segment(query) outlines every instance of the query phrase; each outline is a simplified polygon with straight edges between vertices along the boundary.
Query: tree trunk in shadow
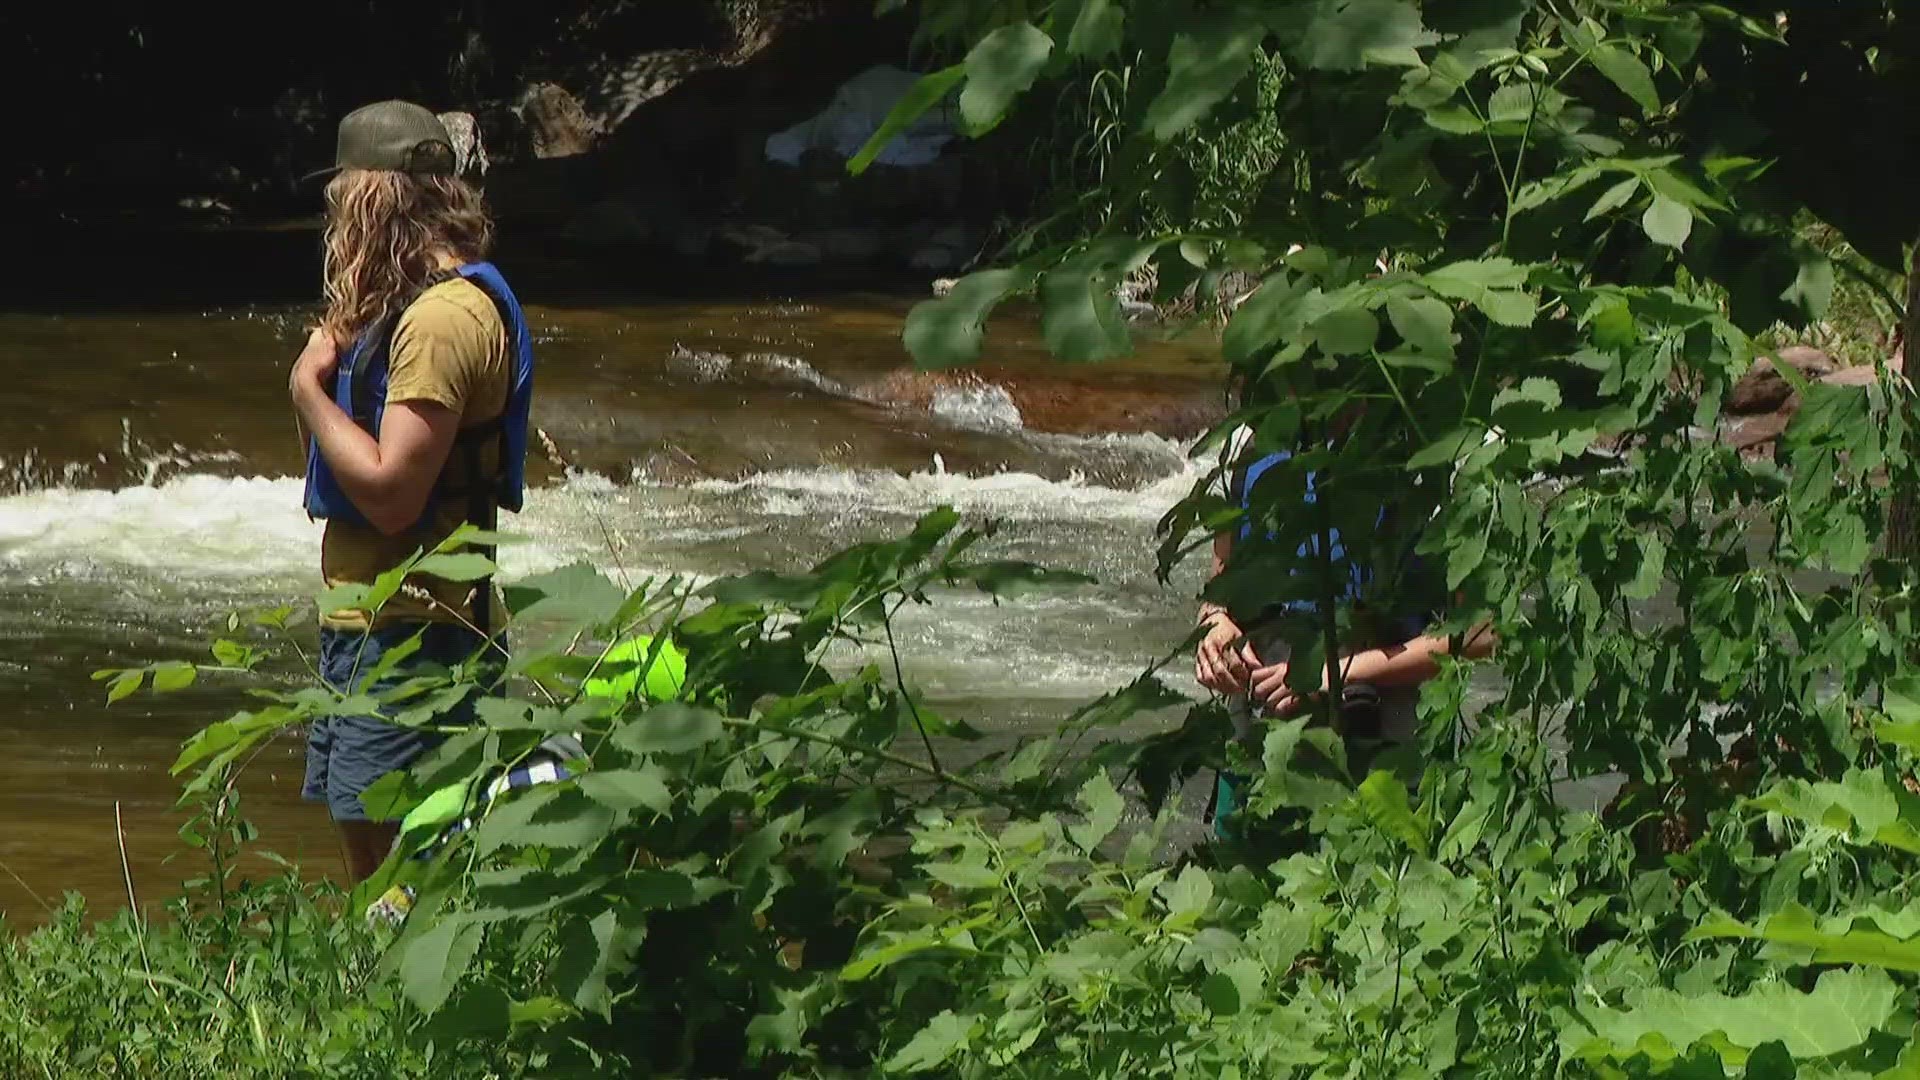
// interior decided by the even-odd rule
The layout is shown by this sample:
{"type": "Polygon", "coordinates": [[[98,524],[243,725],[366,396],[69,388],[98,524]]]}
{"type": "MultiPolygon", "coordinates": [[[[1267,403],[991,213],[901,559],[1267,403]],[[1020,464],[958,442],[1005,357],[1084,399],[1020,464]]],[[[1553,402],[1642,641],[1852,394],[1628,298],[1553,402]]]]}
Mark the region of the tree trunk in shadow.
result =
{"type": "MultiPolygon", "coordinates": [[[[1887,554],[1892,559],[1910,566],[1920,559],[1920,493],[1908,485],[1902,485],[1893,492],[1888,521],[1887,554]]],[[[1905,311],[1896,352],[1904,358],[1904,352],[1920,339],[1920,240],[1916,240],[1912,253],[1905,299],[1905,311]]],[[[1920,421],[1920,396],[1911,391],[1904,367],[1895,383],[1904,395],[1902,406],[1907,411],[1908,437],[1912,439],[1920,421]]]]}

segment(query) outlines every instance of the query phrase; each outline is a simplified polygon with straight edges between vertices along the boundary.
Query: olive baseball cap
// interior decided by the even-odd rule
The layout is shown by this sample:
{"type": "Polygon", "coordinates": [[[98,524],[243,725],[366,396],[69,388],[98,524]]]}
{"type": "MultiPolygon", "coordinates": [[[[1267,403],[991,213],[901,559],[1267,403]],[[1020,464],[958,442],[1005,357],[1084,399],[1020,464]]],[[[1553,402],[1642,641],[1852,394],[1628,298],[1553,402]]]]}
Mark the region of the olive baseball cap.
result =
{"type": "Polygon", "coordinates": [[[308,175],[307,180],[331,176],[347,168],[398,171],[420,174],[453,174],[457,168],[453,142],[443,123],[433,112],[419,105],[393,99],[363,106],[346,115],[339,123],[335,164],[308,175]]]}

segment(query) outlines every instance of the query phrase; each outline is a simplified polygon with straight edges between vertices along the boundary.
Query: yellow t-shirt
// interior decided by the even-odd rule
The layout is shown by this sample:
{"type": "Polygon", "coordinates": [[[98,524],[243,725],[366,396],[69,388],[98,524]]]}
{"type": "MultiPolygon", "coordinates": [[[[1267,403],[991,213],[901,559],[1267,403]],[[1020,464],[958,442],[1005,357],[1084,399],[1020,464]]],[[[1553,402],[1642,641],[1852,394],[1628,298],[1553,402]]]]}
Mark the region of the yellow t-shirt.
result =
{"type": "MultiPolygon", "coordinates": [[[[493,419],[504,413],[511,390],[513,366],[505,326],[493,301],[479,286],[457,278],[428,288],[405,311],[397,324],[390,353],[386,406],[411,401],[430,401],[459,413],[463,430],[493,419]]],[[[387,537],[370,526],[329,519],[322,541],[322,575],[328,586],[370,582],[420,549],[436,546],[466,519],[469,499],[460,494],[435,502],[429,526],[387,537]]],[[[420,576],[407,583],[428,592],[437,604],[400,593],[381,609],[376,626],[405,621],[472,621],[474,584],[420,576]]],[[[370,626],[367,611],[323,612],[323,625],[353,631],[370,626]]],[[[495,475],[499,466],[498,440],[484,440],[480,464],[488,477],[495,475]]],[[[457,445],[447,466],[465,489],[463,450],[457,445]]],[[[496,628],[505,610],[496,599],[492,607],[496,628]]]]}

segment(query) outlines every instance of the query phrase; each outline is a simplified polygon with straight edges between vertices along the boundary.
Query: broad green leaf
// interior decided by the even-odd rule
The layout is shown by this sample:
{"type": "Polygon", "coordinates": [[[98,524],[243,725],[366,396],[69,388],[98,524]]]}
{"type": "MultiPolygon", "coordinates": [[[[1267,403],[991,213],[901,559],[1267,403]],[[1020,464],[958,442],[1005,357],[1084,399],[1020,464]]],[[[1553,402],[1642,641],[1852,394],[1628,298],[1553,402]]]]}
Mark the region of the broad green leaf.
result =
{"type": "Polygon", "coordinates": [[[1585,220],[1590,222],[1606,214],[1624,207],[1639,191],[1642,181],[1638,176],[1632,176],[1607,189],[1594,203],[1585,216],[1585,220]]]}
{"type": "Polygon", "coordinates": [[[428,555],[416,565],[415,572],[457,582],[476,581],[491,576],[496,570],[494,562],[486,556],[476,553],[428,555]]]}
{"type": "Polygon", "coordinates": [[[1124,38],[1125,9],[1117,0],[1082,0],[1068,33],[1067,50],[1073,55],[1093,59],[1102,59],[1121,49],[1124,38]]]}
{"type": "Polygon", "coordinates": [[[1503,258],[1457,262],[1427,272],[1420,280],[1426,287],[1440,295],[1472,304],[1498,324],[1517,327],[1531,326],[1536,314],[1535,300],[1523,290],[1530,269],[1503,258]]]}
{"type": "Polygon", "coordinates": [[[1826,1058],[1855,1048],[1894,1017],[1899,989],[1884,972],[1868,970],[1833,970],[1822,973],[1812,993],[1802,993],[1782,982],[1766,982],[1738,998],[1715,993],[1691,997],[1658,988],[1628,993],[1624,1011],[1583,1004],[1579,1021],[1570,1022],[1562,1034],[1566,1048],[1584,1060],[1607,1057],[1625,1059],[1643,1051],[1650,1037],[1678,1052],[1719,1034],[1734,1048],[1750,1049],[1778,1039],[1798,1059],[1826,1058]]]}
{"type": "Polygon", "coordinates": [[[985,37],[970,51],[965,60],[966,83],[959,98],[960,112],[974,135],[982,134],[997,125],[1013,101],[1028,90],[1044,68],[1053,48],[1053,39],[1029,23],[1020,23],[1000,27],[985,37]]]}
{"type": "Polygon", "coordinates": [[[1010,294],[1031,287],[1037,275],[1030,269],[1014,268],[982,271],[962,277],[946,297],[917,304],[908,314],[902,339],[918,366],[925,368],[943,368],[973,363],[978,357],[985,334],[985,323],[994,308],[1010,294]]]}
{"type": "Polygon", "coordinates": [[[579,779],[580,790],[596,802],[617,810],[628,810],[643,807],[663,816],[671,810],[674,798],[665,781],[666,773],[659,765],[650,762],[637,769],[590,771],[579,779]]]}
{"type": "Polygon", "coordinates": [[[1204,914],[1212,902],[1214,894],[1213,882],[1209,874],[1197,865],[1188,864],[1174,880],[1162,884],[1158,892],[1168,911],[1168,922],[1192,926],[1204,914]]]}
{"type": "Polygon", "coordinates": [[[1642,535],[1637,546],[1640,554],[1640,561],[1634,578],[1622,590],[1623,594],[1630,599],[1643,601],[1652,599],[1657,592],[1664,578],[1667,550],[1666,545],[1657,534],[1649,532],[1642,535]]]}
{"type": "Polygon", "coordinates": [[[602,841],[618,822],[616,811],[591,800],[577,789],[556,785],[543,785],[516,795],[497,799],[488,809],[473,832],[475,847],[483,856],[506,847],[545,847],[560,850],[574,850],[589,847],[602,841]]]}
{"type": "Polygon", "coordinates": [[[1301,57],[1310,68],[1338,71],[1358,71],[1371,62],[1412,65],[1418,63],[1417,49],[1439,41],[1439,35],[1423,27],[1419,8],[1406,0],[1330,0],[1311,7],[1314,12],[1300,44],[1301,57]]]}
{"type": "Polygon", "coordinates": [[[940,1067],[969,1046],[979,1021],[973,1015],[957,1015],[950,1010],[943,1010],[884,1064],[888,1072],[926,1072],[940,1067]]]}
{"type": "Polygon", "coordinates": [[[1083,851],[1093,852],[1119,824],[1124,811],[1124,802],[1103,770],[1095,774],[1081,789],[1077,801],[1086,811],[1086,821],[1069,828],[1069,835],[1083,851]]]}
{"type": "Polygon", "coordinates": [[[1132,351],[1131,333],[1116,290],[1117,280],[1108,271],[1070,266],[1044,274],[1039,283],[1043,336],[1050,352],[1057,358],[1072,362],[1096,362],[1125,356],[1132,351]]]}
{"type": "Polygon", "coordinates": [[[1611,44],[1600,44],[1589,53],[1588,57],[1600,71],[1648,114],[1658,112],[1661,104],[1652,74],[1644,62],[1627,50],[1611,44]]]}
{"type": "Polygon", "coordinates": [[[1342,356],[1371,352],[1379,333],[1378,317],[1363,306],[1357,304],[1330,312],[1312,324],[1311,329],[1322,352],[1331,356],[1342,356]]]}
{"type": "Polygon", "coordinates": [[[1794,252],[1799,264],[1795,279],[1780,298],[1797,308],[1807,320],[1818,320],[1825,317],[1832,306],[1836,285],[1834,263],[1830,258],[1811,245],[1796,243],[1794,252]]]}
{"type": "Polygon", "coordinates": [[[1201,984],[1200,997],[1203,1004],[1217,1017],[1227,1017],[1235,1015],[1241,1011],[1241,999],[1239,989],[1231,977],[1222,972],[1213,972],[1201,984]]]}
{"type": "Polygon", "coordinates": [[[1392,774],[1384,771],[1373,771],[1359,787],[1357,798],[1369,821],[1380,830],[1404,843],[1415,852],[1424,854],[1428,846],[1428,823],[1412,811],[1406,786],[1392,774]]]}
{"type": "Polygon", "coordinates": [[[555,959],[551,976],[557,989],[576,1007],[609,1018],[611,1005],[608,995],[607,980],[609,973],[624,962],[621,944],[617,939],[618,922],[615,910],[609,908],[589,920],[576,918],[567,920],[559,930],[559,952],[555,959]]]}
{"type": "Polygon", "coordinates": [[[720,738],[726,732],[723,720],[717,713],[683,702],[665,702],[628,719],[612,736],[616,744],[634,753],[661,754],[685,753],[720,738]]]}
{"type": "Polygon", "coordinates": [[[1790,904],[1755,927],[1726,917],[1709,920],[1689,935],[1692,939],[1737,938],[1760,940],[1811,950],[1811,963],[1876,967],[1920,973],[1920,941],[1903,940],[1875,930],[1850,929],[1835,933],[1819,926],[1811,912],[1798,904],[1790,904]]]}
{"type": "Polygon", "coordinates": [[[1254,52],[1266,34],[1266,28],[1248,14],[1234,9],[1216,12],[1210,25],[1176,35],[1168,55],[1168,82],[1149,107],[1144,123],[1154,138],[1164,141],[1192,126],[1229,95],[1249,72],[1254,52]]]}
{"type": "Polygon", "coordinates": [[[108,685],[107,702],[110,705],[128,697],[140,689],[149,674],[145,669],[134,669],[122,672],[115,676],[108,685]]]}
{"type": "Polygon", "coordinates": [[[448,915],[407,944],[399,962],[399,974],[402,986],[409,999],[424,1012],[432,1013],[442,1005],[470,965],[481,943],[483,928],[481,924],[459,915],[448,915]]]}
{"type": "Polygon", "coordinates": [[[193,665],[182,662],[174,662],[158,665],[153,669],[152,678],[153,690],[159,694],[184,689],[194,684],[198,671],[193,665]]]}
{"type": "Polygon", "coordinates": [[[892,141],[914,124],[922,115],[947,98],[966,75],[967,66],[963,63],[930,73],[920,78],[894,105],[887,116],[865,145],[847,163],[849,173],[859,175],[865,172],[892,141]]]}
{"type": "Polygon", "coordinates": [[[930,862],[922,865],[921,869],[928,877],[956,889],[998,889],[1002,883],[1002,875],[991,867],[979,862],[930,862]]]}
{"type": "Polygon", "coordinates": [[[509,1033],[512,1023],[511,1004],[504,991],[492,983],[475,981],[468,984],[434,1015],[426,1030],[433,1038],[454,1041],[464,1038],[484,1037],[494,1039],[503,1038],[509,1033]]]}
{"type": "Polygon", "coordinates": [[[1452,330],[1453,312],[1444,302],[1428,297],[1410,297],[1396,294],[1387,301],[1388,316],[1395,330],[1410,345],[1420,351],[1453,357],[1455,345],[1452,330]]]}
{"type": "Polygon", "coordinates": [[[1662,193],[1656,193],[1642,220],[1643,229],[1648,237],[1656,243],[1678,250],[1684,248],[1693,228],[1693,214],[1688,207],[1662,193]]]}
{"type": "Polygon", "coordinates": [[[1750,806],[1848,834],[1854,843],[1880,845],[1920,855],[1920,827],[1904,816],[1901,799],[1887,780],[1874,770],[1850,768],[1841,783],[1784,780],[1763,795],[1749,801],[1750,806]]]}
{"type": "Polygon", "coordinates": [[[610,621],[627,599],[624,590],[588,563],[583,561],[520,580],[503,588],[506,604],[518,619],[596,625],[610,621]]]}
{"type": "Polygon", "coordinates": [[[1296,326],[1296,312],[1302,301],[1311,291],[1305,278],[1296,279],[1283,271],[1266,279],[1260,287],[1240,304],[1230,319],[1222,337],[1222,352],[1225,359],[1235,365],[1245,365],[1277,344],[1296,326]]]}

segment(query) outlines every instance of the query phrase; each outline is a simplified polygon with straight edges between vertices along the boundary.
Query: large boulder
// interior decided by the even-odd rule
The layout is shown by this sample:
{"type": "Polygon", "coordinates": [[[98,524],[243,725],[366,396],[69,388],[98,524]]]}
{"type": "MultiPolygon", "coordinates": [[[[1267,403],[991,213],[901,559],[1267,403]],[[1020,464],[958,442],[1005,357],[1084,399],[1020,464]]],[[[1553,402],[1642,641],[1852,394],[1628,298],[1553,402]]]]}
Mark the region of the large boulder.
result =
{"type": "Polygon", "coordinates": [[[534,83],[523,94],[516,110],[528,134],[534,156],[542,158],[566,157],[586,153],[594,148],[599,136],[599,126],[588,114],[578,99],[558,83],[534,83]]]}
{"type": "MultiPolygon", "coordinates": [[[[1753,367],[1731,388],[1725,403],[1725,409],[1730,415],[1747,416],[1768,413],[1788,406],[1794,392],[1793,387],[1768,358],[1756,359],[1753,367]]],[[[1832,374],[1837,367],[1825,352],[1809,346],[1790,346],[1779,350],[1778,360],[1792,367],[1805,379],[1817,379],[1832,374]]]]}

